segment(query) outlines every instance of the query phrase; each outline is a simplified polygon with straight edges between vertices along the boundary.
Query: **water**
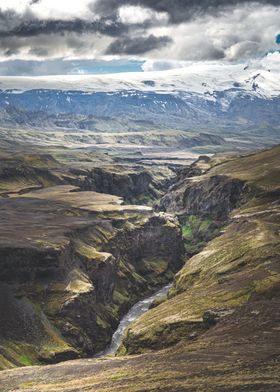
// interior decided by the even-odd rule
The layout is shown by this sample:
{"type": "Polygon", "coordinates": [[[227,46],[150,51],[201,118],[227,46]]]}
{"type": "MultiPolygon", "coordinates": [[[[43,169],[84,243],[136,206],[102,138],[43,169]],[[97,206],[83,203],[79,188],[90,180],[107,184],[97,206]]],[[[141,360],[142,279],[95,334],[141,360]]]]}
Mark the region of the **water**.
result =
{"type": "Polygon", "coordinates": [[[113,335],[111,343],[106,349],[96,355],[96,357],[99,357],[107,355],[116,353],[121,344],[125,331],[129,325],[147,311],[154,300],[159,298],[166,294],[167,294],[168,290],[172,287],[172,284],[168,284],[152,295],[151,296],[140,301],[135,304],[121,320],[117,329],[113,335]]]}

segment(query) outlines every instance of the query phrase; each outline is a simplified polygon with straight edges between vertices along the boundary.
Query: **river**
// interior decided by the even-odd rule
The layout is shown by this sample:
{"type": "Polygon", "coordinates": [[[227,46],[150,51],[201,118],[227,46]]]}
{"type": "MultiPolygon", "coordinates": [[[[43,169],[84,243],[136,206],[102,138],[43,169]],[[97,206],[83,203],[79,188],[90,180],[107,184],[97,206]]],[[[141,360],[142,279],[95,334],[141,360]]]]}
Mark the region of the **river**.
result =
{"type": "Polygon", "coordinates": [[[136,303],[121,320],[117,329],[113,335],[112,340],[109,346],[104,350],[94,356],[98,358],[108,355],[116,353],[121,344],[125,331],[129,325],[147,311],[154,300],[161,297],[165,295],[172,286],[172,284],[168,284],[156,292],[152,295],[136,303]]]}

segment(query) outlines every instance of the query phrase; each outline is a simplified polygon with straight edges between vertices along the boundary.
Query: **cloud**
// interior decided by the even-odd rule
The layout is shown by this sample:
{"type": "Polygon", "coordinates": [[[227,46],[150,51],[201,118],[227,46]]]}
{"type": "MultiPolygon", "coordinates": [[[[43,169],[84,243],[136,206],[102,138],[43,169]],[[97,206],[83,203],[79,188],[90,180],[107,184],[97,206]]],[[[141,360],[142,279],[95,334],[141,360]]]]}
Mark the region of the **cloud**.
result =
{"type": "Polygon", "coordinates": [[[0,62],[12,60],[45,60],[66,59],[93,60],[116,59],[156,61],[167,67],[167,59],[173,62],[225,60],[233,61],[251,58],[279,48],[276,37],[279,32],[280,8],[280,0],[118,0],[81,0],[73,2],[66,0],[0,0],[0,62]]]}
{"type": "MultiPolygon", "coordinates": [[[[214,64],[215,68],[217,65],[217,61],[205,61],[201,62],[168,60],[146,60],[141,67],[144,72],[164,71],[168,70],[184,68],[194,68],[199,67],[203,64],[204,67],[208,67],[211,68],[214,64]]],[[[280,51],[275,51],[267,54],[262,57],[247,60],[243,64],[253,68],[264,69],[266,70],[271,68],[276,69],[280,67],[280,51]]],[[[225,61],[219,61],[218,63],[221,65],[229,65],[229,62],[225,61]]]]}
{"type": "Polygon", "coordinates": [[[0,7],[3,13],[12,10],[16,11],[19,17],[28,14],[39,19],[46,20],[54,19],[61,20],[68,20],[72,18],[84,19],[87,20],[90,16],[89,8],[90,0],[68,1],[70,0],[39,0],[35,1],[29,0],[0,0],[0,7]]]}
{"type": "Polygon", "coordinates": [[[149,8],[159,13],[163,12],[168,14],[170,18],[170,22],[177,24],[205,14],[218,14],[226,7],[239,7],[243,4],[262,4],[279,6],[279,0],[204,0],[149,0],[98,0],[92,3],[91,8],[97,12],[98,14],[107,15],[115,11],[124,5],[134,5],[149,8]]]}
{"type": "Polygon", "coordinates": [[[116,54],[121,55],[119,54],[136,55],[143,54],[151,51],[155,49],[160,49],[160,48],[169,44],[173,41],[169,36],[163,36],[157,37],[153,35],[149,35],[148,37],[134,37],[132,38],[128,36],[123,37],[112,42],[107,49],[106,54],[116,54]]]}
{"type": "Polygon", "coordinates": [[[187,61],[166,60],[146,60],[142,65],[141,67],[144,72],[159,71],[174,69],[184,68],[191,64],[187,61]]]}
{"type": "Polygon", "coordinates": [[[259,48],[259,46],[258,42],[250,41],[246,40],[246,41],[236,43],[231,46],[227,49],[225,50],[225,54],[228,59],[247,58],[254,54],[259,48]]]}
{"type": "Polygon", "coordinates": [[[31,75],[35,76],[44,75],[64,75],[69,74],[73,75],[96,73],[100,74],[105,73],[109,73],[129,71],[141,71],[142,62],[129,62],[121,60],[106,61],[102,60],[72,60],[54,59],[56,60],[36,61],[11,60],[3,62],[0,62],[0,75],[15,76],[26,76],[31,75]]]}
{"type": "Polygon", "coordinates": [[[33,20],[20,23],[20,24],[12,29],[0,31],[0,37],[29,37],[41,34],[63,34],[66,32],[72,32],[80,34],[88,32],[98,32],[105,35],[113,36],[117,36],[128,31],[128,27],[122,23],[115,19],[100,18],[99,20],[91,22],[87,22],[81,19],[67,20],[69,21],[61,20],[33,20]]]}
{"type": "Polygon", "coordinates": [[[156,12],[149,8],[145,8],[138,5],[135,6],[131,5],[123,5],[118,10],[118,14],[119,18],[123,23],[128,24],[138,24],[150,22],[154,24],[159,23],[163,23],[168,22],[168,14],[165,12],[156,12]]]}
{"type": "Polygon", "coordinates": [[[157,54],[157,59],[165,59],[185,61],[216,60],[222,59],[232,61],[250,58],[264,54],[271,49],[277,49],[275,38],[280,18],[280,8],[270,6],[251,4],[246,4],[239,8],[233,9],[215,16],[207,14],[201,16],[187,23],[183,23],[179,25],[172,25],[151,29],[151,33],[158,35],[166,35],[172,37],[174,43],[167,47],[162,48],[160,55],[157,54]]]}

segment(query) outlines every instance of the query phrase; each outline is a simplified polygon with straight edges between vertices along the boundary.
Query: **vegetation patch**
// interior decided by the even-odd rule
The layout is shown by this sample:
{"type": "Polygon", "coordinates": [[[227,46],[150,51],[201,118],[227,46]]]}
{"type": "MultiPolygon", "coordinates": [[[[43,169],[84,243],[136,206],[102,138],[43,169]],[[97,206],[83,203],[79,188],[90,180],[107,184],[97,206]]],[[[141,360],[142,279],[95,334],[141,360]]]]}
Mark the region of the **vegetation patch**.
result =
{"type": "Polygon", "coordinates": [[[19,359],[22,365],[26,366],[30,366],[34,364],[33,360],[29,357],[26,355],[21,355],[19,359]]]}
{"type": "Polygon", "coordinates": [[[19,388],[25,388],[32,387],[34,385],[34,381],[29,381],[19,384],[19,388]]]}
{"type": "Polygon", "coordinates": [[[184,241],[187,254],[191,255],[199,252],[205,245],[208,240],[212,237],[216,235],[215,226],[213,221],[209,218],[203,218],[196,215],[189,215],[186,219],[185,223],[182,227],[182,234],[184,241]]]}

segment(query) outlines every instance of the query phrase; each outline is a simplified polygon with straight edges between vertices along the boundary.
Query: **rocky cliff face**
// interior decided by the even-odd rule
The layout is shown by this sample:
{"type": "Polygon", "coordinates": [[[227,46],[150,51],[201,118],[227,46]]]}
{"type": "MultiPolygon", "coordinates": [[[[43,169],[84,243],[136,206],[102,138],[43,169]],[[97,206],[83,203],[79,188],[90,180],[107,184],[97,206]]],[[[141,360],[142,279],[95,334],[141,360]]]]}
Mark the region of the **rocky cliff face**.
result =
{"type": "Polygon", "coordinates": [[[0,283],[2,298],[0,305],[1,323],[0,346],[0,363],[2,368],[29,364],[56,362],[65,359],[94,354],[103,349],[109,342],[113,332],[125,311],[140,298],[156,289],[156,287],[170,280],[179,267],[182,248],[180,229],[178,222],[166,214],[154,214],[151,209],[143,207],[121,206],[119,198],[90,192],[80,192],[77,188],[69,186],[55,186],[11,197],[0,198],[1,228],[0,253],[0,283]]]}
{"type": "Polygon", "coordinates": [[[23,194],[32,190],[57,185],[77,183],[77,177],[63,165],[48,154],[37,154],[31,153],[27,154],[6,154],[2,156],[3,152],[0,149],[0,197],[3,197],[15,194],[23,194]]]}
{"type": "MultiPolygon", "coordinates": [[[[230,319],[235,312],[240,312],[235,322],[242,324],[242,319],[247,317],[245,309],[248,303],[254,303],[258,316],[262,305],[262,301],[266,299],[267,307],[271,307],[271,324],[275,325],[276,321],[273,315],[274,304],[270,299],[279,297],[279,198],[279,147],[274,149],[230,160],[217,165],[212,164],[201,176],[181,179],[162,200],[162,204],[169,211],[179,212],[181,219],[187,219],[187,224],[182,228],[188,241],[197,223],[206,236],[213,219],[223,223],[224,227],[219,237],[209,242],[201,252],[191,258],[187,258],[184,266],[176,276],[174,287],[170,293],[170,298],[144,315],[131,326],[124,340],[122,352],[137,353],[152,349],[158,349],[175,344],[183,340],[197,340],[197,348],[210,327],[214,326],[222,319],[230,319]]],[[[190,243],[186,241],[186,251],[190,243]]],[[[219,339],[219,333],[218,329],[216,338],[219,339]]]]}
{"type": "MultiPolygon", "coordinates": [[[[237,178],[233,178],[223,175],[210,175],[197,175],[193,177],[187,177],[172,186],[169,192],[161,199],[160,208],[165,211],[175,213],[181,216],[193,215],[197,215],[210,218],[214,220],[223,222],[227,220],[231,211],[242,202],[242,198],[245,197],[248,186],[245,182],[237,178]]],[[[194,174],[191,170],[189,174],[194,174]]]]}
{"type": "MultiPolygon", "coordinates": [[[[215,158],[203,169],[205,182],[212,177],[220,176],[241,181],[245,186],[246,199],[240,192],[241,199],[226,218],[225,226],[219,236],[208,243],[203,251],[187,259],[182,269],[176,274],[174,286],[167,299],[147,312],[128,328],[120,354],[138,354],[112,358],[70,361],[57,365],[16,369],[0,372],[0,382],[4,392],[18,391],[83,391],[114,392],[165,391],[179,392],[183,391],[238,392],[242,391],[259,392],[275,392],[279,390],[279,308],[280,281],[279,258],[280,250],[279,233],[280,221],[279,191],[280,147],[274,149],[217,163],[215,158]]],[[[113,230],[106,229],[106,233],[114,233],[117,227],[121,230],[107,242],[105,251],[118,257],[124,251],[118,246],[120,242],[133,243],[133,250],[143,234],[138,222],[135,229],[138,234],[131,240],[133,231],[127,230],[119,221],[114,223],[113,230]]],[[[183,227],[183,234],[188,237],[196,224],[203,231],[207,227],[204,213],[202,218],[193,215],[184,217],[189,220],[187,227],[183,227]]],[[[160,229],[156,222],[164,217],[157,216],[147,220],[145,230],[156,231],[156,242],[159,237],[160,229]]],[[[27,339],[30,327],[39,325],[35,318],[26,317],[26,328],[21,327],[21,331],[27,339]]],[[[27,309],[28,304],[21,299],[19,307],[27,309]]],[[[171,235],[166,227],[162,233],[167,233],[166,242],[171,235]]],[[[200,200],[208,200],[208,187],[206,193],[200,200]]],[[[75,248],[77,252],[79,240],[77,236],[75,248]]],[[[142,259],[150,258],[144,251],[142,259]]],[[[114,300],[120,299],[119,290],[114,300]]],[[[168,227],[176,223],[169,220],[168,227]]],[[[103,299],[107,289],[100,295],[103,299]]],[[[125,269],[118,272],[121,277],[125,269]]],[[[86,291],[87,282],[82,284],[86,291]]],[[[129,260],[130,250],[125,258],[129,260]]],[[[77,287],[71,283],[71,290],[77,287]]],[[[13,323],[18,325],[16,316],[13,323]]],[[[5,290],[5,298],[9,298],[5,290]]],[[[80,282],[84,279],[79,275],[80,282]]],[[[83,238],[89,237],[83,233],[83,238]]]]}
{"type": "Polygon", "coordinates": [[[191,256],[199,252],[206,244],[210,240],[219,234],[221,227],[225,225],[230,219],[230,214],[233,209],[246,202],[250,190],[250,186],[245,180],[229,176],[227,173],[223,174],[214,171],[214,167],[219,166],[224,160],[230,158],[216,157],[210,158],[206,156],[202,156],[187,168],[179,170],[175,182],[161,199],[159,205],[159,209],[176,215],[179,219],[182,225],[183,236],[185,243],[186,255],[191,256]]]}
{"type": "Polygon", "coordinates": [[[123,197],[126,202],[141,204],[142,203],[148,204],[161,197],[163,193],[160,185],[155,182],[151,174],[144,170],[138,171],[125,171],[124,168],[119,171],[109,170],[102,168],[95,168],[88,173],[81,186],[81,190],[87,190],[116,195],[123,197]]]}

